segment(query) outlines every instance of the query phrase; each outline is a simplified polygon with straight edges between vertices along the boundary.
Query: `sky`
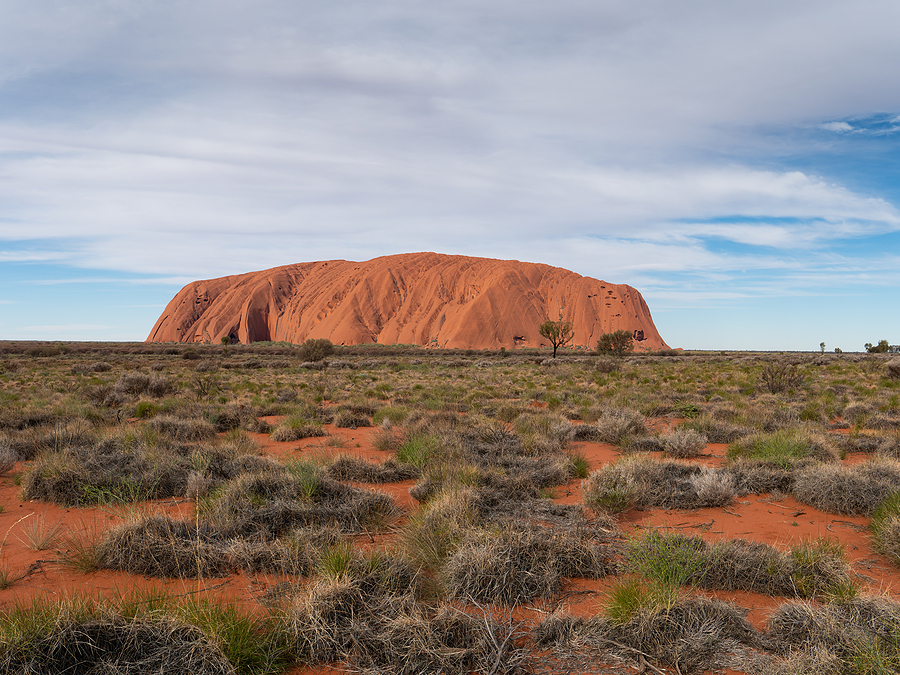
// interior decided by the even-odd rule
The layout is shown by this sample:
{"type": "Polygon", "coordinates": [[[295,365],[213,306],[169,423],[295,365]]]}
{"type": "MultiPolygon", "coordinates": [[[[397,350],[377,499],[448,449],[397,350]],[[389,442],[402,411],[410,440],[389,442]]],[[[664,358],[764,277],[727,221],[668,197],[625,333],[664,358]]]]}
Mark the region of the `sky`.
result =
{"type": "Polygon", "coordinates": [[[687,349],[744,350],[863,351],[866,342],[900,344],[900,39],[900,3],[893,1],[555,0],[381,0],[244,0],[0,0],[0,339],[144,341],[169,300],[190,281],[315,260],[364,260],[391,254],[424,251],[545,263],[640,290],[666,343],[687,349]]]}

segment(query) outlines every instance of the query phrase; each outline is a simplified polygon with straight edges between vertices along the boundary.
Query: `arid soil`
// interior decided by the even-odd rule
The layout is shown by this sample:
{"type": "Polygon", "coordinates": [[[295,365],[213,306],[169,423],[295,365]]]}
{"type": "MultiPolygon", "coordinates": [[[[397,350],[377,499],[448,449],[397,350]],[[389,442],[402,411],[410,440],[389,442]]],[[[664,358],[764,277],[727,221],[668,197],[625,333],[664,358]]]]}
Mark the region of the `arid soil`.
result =
{"type": "MultiPolygon", "coordinates": [[[[130,518],[147,513],[161,513],[191,519],[194,505],[184,500],[163,500],[130,507],[66,508],[47,503],[21,501],[14,479],[19,467],[0,479],[0,522],[2,565],[17,581],[0,592],[0,607],[26,605],[35,599],[56,600],[83,595],[113,599],[143,589],[156,589],[171,597],[192,595],[213,597],[239,604],[248,611],[262,611],[267,597],[283,580],[274,575],[238,573],[222,578],[194,580],[148,578],[119,572],[97,571],[84,574],[59,565],[67,537],[92,536],[130,518]],[[48,550],[34,551],[26,533],[38,525],[60,528],[57,536],[48,550]]],[[[683,510],[631,509],[620,516],[622,532],[638,536],[650,529],[699,535],[708,540],[743,538],[783,548],[824,536],[843,544],[857,577],[868,590],[900,599],[900,571],[873,549],[865,517],[837,516],[803,505],[788,496],[754,495],[742,498],[727,507],[683,510]]],[[[342,429],[326,424],[329,439],[339,439],[339,448],[315,438],[285,443],[272,442],[266,434],[251,434],[266,454],[282,461],[292,458],[310,458],[324,462],[338,454],[353,455],[377,463],[392,456],[371,447],[375,428],[342,429]]],[[[553,610],[562,609],[571,615],[588,617],[603,612],[615,578],[596,580],[572,579],[559,597],[517,608],[516,618],[536,621],[553,610]]],[[[748,610],[748,619],[758,630],[764,630],[770,613],[783,599],[745,591],[696,591],[730,601],[748,610]]],[[[584,455],[594,470],[621,457],[619,448],[607,443],[577,442],[572,449],[584,455]]],[[[407,513],[417,508],[408,491],[414,480],[369,487],[386,493],[407,513]]],[[[582,502],[580,478],[556,489],[553,500],[563,505],[582,502]]],[[[291,675],[320,675],[349,672],[337,666],[301,667],[291,668],[291,675]]],[[[710,444],[699,461],[715,466],[723,462],[725,444],[710,444]]],[[[391,546],[392,535],[380,535],[375,538],[358,537],[358,546],[391,546]]],[[[674,429],[681,420],[653,419],[651,426],[674,429]]],[[[280,418],[271,416],[267,421],[276,425],[280,418]]],[[[859,461],[859,456],[849,456],[845,462],[859,461]]],[[[726,670],[736,675],[742,671],[726,670]]]]}
{"type": "MultiPolygon", "coordinates": [[[[0,458],[18,451],[21,459],[0,474],[0,617],[37,602],[63,606],[68,599],[148,598],[153,592],[175,601],[206,598],[263,619],[300,598],[326,575],[316,566],[301,574],[271,574],[231,566],[226,573],[198,578],[159,578],[95,568],[79,562],[81,553],[117,526],[157,513],[200,525],[204,501],[183,489],[168,499],[108,501],[82,508],[23,498],[23,490],[37,467],[51,475],[72,469],[65,443],[82,453],[112,447],[134,450],[166,462],[166,453],[180,452],[182,472],[208,465],[210,453],[239,440],[243,459],[268,458],[325,473],[339,456],[360,458],[375,467],[396,461],[421,468],[421,478],[385,483],[340,482],[386,495],[399,511],[375,528],[346,526],[340,535],[355,555],[362,551],[409,555],[409,528],[443,496],[478,485],[495,491],[496,520],[471,521],[468,537],[501,537],[507,512],[547,536],[585,526],[609,532],[609,540],[591,528],[588,539],[616,557],[618,567],[596,578],[568,578],[551,594],[508,606],[439,590],[422,604],[447,604],[462,615],[519,631],[515,644],[531,651],[526,672],[541,675],[593,673],[678,672],[669,662],[628,651],[597,655],[584,640],[538,650],[524,632],[558,617],[589,622],[608,616],[616,595],[629,580],[653,586],[627,559],[626,548],[659,535],[701,538],[706,543],[745,541],[768,545],[783,555],[811,542],[824,542],[849,563],[852,587],[833,591],[900,601],[900,568],[875,548],[869,515],[845,515],[812,507],[786,491],[738,493],[721,506],[669,509],[633,506],[606,516],[589,499],[590,478],[605,468],[647,461],[723,470],[734,466],[741,443],[758,437],[771,445],[802,442],[806,456],[779,455],[768,468],[880,466],[894,472],[900,445],[900,388],[876,358],[808,356],[639,355],[624,359],[570,355],[557,360],[538,355],[404,353],[388,357],[338,353],[326,368],[310,367],[284,345],[247,349],[206,346],[148,347],[146,354],[13,354],[0,359],[0,458]],[[700,452],[677,460],[669,442],[680,432],[704,429],[700,452]],[[441,447],[421,466],[412,454],[401,460],[401,449],[432,434],[441,447]],[[563,478],[538,482],[537,460],[567,461],[563,478]],[[465,443],[503,455],[508,464],[479,464],[476,454],[457,456],[465,443]],[[322,435],[287,441],[274,440],[292,424],[317,426],[322,435]],[[194,432],[208,432],[201,441],[178,439],[165,430],[180,420],[194,432]],[[422,484],[442,475],[455,482],[447,492],[423,496],[422,484]],[[360,425],[335,423],[350,414],[362,416],[360,425]],[[515,474],[522,466],[532,467],[524,483],[515,474]],[[732,436],[733,442],[710,442],[707,436],[732,436]],[[501,511],[523,503],[532,511],[501,511]],[[231,419],[230,432],[212,430],[231,419]],[[429,475],[428,461],[441,468],[429,475]],[[402,439],[389,446],[386,436],[402,439]]],[[[841,601],[825,592],[767,595],[747,590],[714,590],[684,581],[678,598],[713,598],[731,603],[759,635],[772,634],[770,619],[785,606],[807,597],[814,608],[841,601]]],[[[739,655],[715,672],[768,673],[780,660],[776,649],[739,655]]],[[[286,670],[293,675],[360,672],[360,662],[304,665],[286,670]]],[[[424,568],[426,575],[445,574],[447,562],[424,568]]],[[[205,504],[224,502],[221,491],[205,504]]],[[[265,544],[282,542],[278,533],[265,544]]]]}

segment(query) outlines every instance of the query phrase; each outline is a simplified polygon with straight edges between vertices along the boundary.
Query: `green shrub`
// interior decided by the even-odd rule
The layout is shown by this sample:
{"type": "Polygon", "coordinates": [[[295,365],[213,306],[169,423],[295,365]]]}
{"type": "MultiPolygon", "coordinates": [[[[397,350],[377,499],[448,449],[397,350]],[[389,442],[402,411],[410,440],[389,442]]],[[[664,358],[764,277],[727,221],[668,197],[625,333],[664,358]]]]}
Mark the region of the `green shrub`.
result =
{"type": "Polygon", "coordinates": [[[602,334],[598,340],[596,347],[596,353],[603,355],[608,355],[623,356],[634,349],[632,332],[625,330],[618,330],[614,332],[602,334]]]}
{"type": "Polygon", "coordinates": [[[659,608],[659,596],[655,595],[647,583],[636,579],[625,579],[614,584],[605,609],[605,615],[613,625],[624,625],[643,614],[651,612],[659,608]]]}
{"type": "Polygon", "coordinates": [[[895,566],[900,567],[900,492],[894,492],[883,500],[872,513],[871,520],[871,527],[876,545],[879,551],[889,558],[895,566]]]}
{"type": "Polygon", "coordinates": [[[582,486],[584,504],[596,512],[603,514],[617,514],[630,508],[638,502],[637,488],[632,477],[618,465],[605,465],[595,472],[589,475],[582,486]]]}
{"type": "Polygon", "coordinates": [[[401,424],[407,417],[410,413],[409,408],[402,406],[390,405],[377,409],[372,418],[372,423],[377,426],[383,424],[384,420],[389,420],[391,424],[401,424]]]}
{"type": "Polygon", "coordinates": [[[332,342],[325,338],[316,339],[308,338],[298,347],[298,355],[301,360],[307,362],[318,362],[323,360],[334,353],[334,346],[332,342]]]}
{"type": "Polygon", "coordinates": [[[397,452],[397,458],[399,462],[415,467],[420,470],[425,469],[426,465],[437,455],[440,445],[440,441],[437,436],[429,434],[416,434],[406,439],[400,446],[397,452]]]}
{"type": "Polygon", "coordinates": [[[770,393],[779,393],[800,387],[804,381],[804,377],[794,365],[772,363],[764,366],[760,376],[763,384],[770,393]]]}
{"type": "Polygon", "coordinates": [[[765,460],[778,463],[788,468],[799,459],[810,458],[830,461],[838,459],[839,454],[833,442],[822,435],[812,434],[803,430],[789,429],[766,434],[757,434],[740,439],[730,444],[727,451],[729,459],[743,458],[765,460]]]}

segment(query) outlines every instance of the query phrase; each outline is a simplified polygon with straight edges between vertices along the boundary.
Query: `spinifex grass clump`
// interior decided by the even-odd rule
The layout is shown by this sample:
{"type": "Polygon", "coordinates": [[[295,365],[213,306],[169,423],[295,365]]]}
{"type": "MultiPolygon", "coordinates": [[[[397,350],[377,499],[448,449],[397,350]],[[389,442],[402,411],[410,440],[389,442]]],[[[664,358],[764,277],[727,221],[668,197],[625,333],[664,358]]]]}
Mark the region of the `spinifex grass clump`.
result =
{"type": "Polygon", "coordinates": [[[801,667],[829,668],[816,672],[885,675],[900,671],[900,604],[888,598],[869,596],[823,605],[815,605],[804,602],[791,602],[780,606],[771,617],[769,624],[770,635],[788,647],[786,663],[778,672],[785,675],[802,672],[801,667]]]}
{"type": "Polygon", "coordinates": [[[180,443],[157,434],[148,426],[117,428],[88,447],[69,446],[57,451],[43,453],[30,465],[23,478],[23,494],[28,499],[36,499],[68,505],[109,504],[132,504],[140,501],[192,494],[192,499],[243,472],[270,465],[274,462],[253,454],[259,450],[244,436],[233,433],[217,446],[180,443]]]}
{"type": "Polygon", "coordinates": [[[57,604],[42,602],[7,609],[0,618],[0,673],[172,673],[176,675],[233,675],[237,673],[272,675],[283,672],[289,659],[275,622],[243,614],[232,605],[221,605],[205,600],[188,600],[182,603],[159,596],[129,596],[111,604],[84,599],[57,604]]]}
{"type": "Polygon", "coordinates": [[[197,523],[175,520],[161,516],[140,518],[109,531],[97,545],[100,549],[100,567],[128,572],[147,576],[173,578],[202,578],[220,576],[232,570],[226,555],[223,539],[210,529],[197,523]]]}
{"type": "Polygon", "coordinates": [[[648,432],[645,426],[646,418],[640,412],[627,408],[611,407],[588,411],[588,418],[596,420],[591,424],[580,425],[574,430],[578,439],[596,441],[625,446],[631,438],[644,435],[648,432]]]}
{"type": "Polygon", "coordinates": [[[189,418],[183,418],[167,415],[155,417],[148,422],[149,427],[159,434],[181,442],[195,442],[209,440],[215,437],[216,429],[207,419],[189,418]]]}
{"type": "Polygon", "coordinates": [[[738,539],[710,543],[701,538],[672,533],[662,534],[654,531],[629,543],[627,560],[628,568],[664,588],[675,589],[669,596],[677,597],[677,586],[690,585],[717,590],[737,590],[792,597],[846,596],[855,594],[855,585],[843,550],[838,544],[822,539],[800,544],[785,553],[765,544],[738,539]]]}
{"type": "Polygon", "coordinates": [[[833,442],[823,435],[808,432],[804,430],[790,429],[777,431],[769,434],[758,434],[733,442],[728,449],[728,457],[732,459],[744,458],[776,462],[788,468],[800,459],[815,459],[825,461],[832,461],[839,458],[839,454],[833,442]]]}
{"type": "Polygon", "coordinates": [[[670,460],[659,460],[644,456],[629,456],[616,463],[605,466],[588,477],[583,486],[585,504],[598,512],[615,513],[634,506],[673,508],[695,508],[727,505],[734,497],[733,479],[728,472],[670,460]]]}
{"type": "MultiPolygon", "coordinates": [[[[553,414],[524,413],[516,418],[513,423],[513,429],[518,436],[525,453],[533,456],[537,456],[562,452],[567,448],[573,437],[574,433],[571,423],[563,417],[553,414]]],[[[491,426],[487,428],[498,432],[503,428],[491,426]]]]}
{"type": "Polygon", "coordinates": [[[810,466],[796,472],[792,489],[792,493],[797,500],[826,512],[844,514],[868,515],[891,494],[896,491],[900,481],[900,461],[878,458],[863,464],[849,465],[818,465],[810,466]]]}
{"type": "Polygon", "coordinates": [[[93,424],[83,419],[74,419],[70,420],[59,420],[54,424],[48,425],[28,426],[20,430],[8,431],[3,434],[2,441],[4,447],[19,460],[31,460],[43,453],[53,452],[71,448],[90,448],[98,442],[98,430],[93,424]]]}
{"type": "Polygon", "coordinates": [[[228,538],[221,533],[201,523],[177,520],[164,516],[149,515],[136,518],[100,535],[68,540],[63,562],[66,566],[86,572],[102,569],[112,569],[150,577],[171,578],[206,578],[226,575],[238,570],[306,576],[314,568],[322,550],[338,545],[341,541],[340,532],[330,527],[312,529],[298,528],[275,540],[238,537],[228,538]]]}
{"type": "Polygon", "coordinates": [[[614,548],[591,537],[584,531],[562,530],[507,524],[500,527],[480,531],[470,530],[465,535],[465,539],[449,557],[442,571],[447,589],[451,597],[485,603],[514,606],[538,597],[548,597],[559,590],[562,577],[598,578],[618,571],[614,548]]]}
{"type": "Polygon", "coordinates": [[[0,477],[12,469],[18,460],[18,454],[13,449],[6,445],[0,443],[0,477]]]}
{"type": "MultiPolygon", "coordinates": [[[[726,662],[728,653],[745,647],[758,648],[763,641],[744,617],[745,612],[731,604],[702,597],[689,597],[678,599],[668,606],[656,604],[643,588],[633,585],[628,590],[623,589],[617,602],[620,606],[607,617],[578,618],[556,613],[542,620],[531,634],[538,648],[557,646],[559,657],[564,663],[567,655],[589,649],[596,654],[598,665],[604,663],[604,654],[632,660],[640,664],[650,661],[664,667],[672,668],[685,675],[718,669],[726,662]]],[[[584,672],[583,667],[575,672],[584,672]]]]}
{"type": "Polygon", "coordinates": [[[587,480],[582,485],[584,504],[596,512],[603,514],[617,514],[634,506],[638,501],[637,487],[633,477],[629,472],[620,470],[616,465],[606,465],[588,476],[587,480]]]}
{"type": "Polygon", "coordinates": [[[668,456],[679,458],[693,457],[702,453],[708,442],[706,435],[691,429],[677,429],[672,432],[663,436],[662,439],[663,448],[668,456]]]}
{"type": "Polygon", "coordinates": [[[447,487],[435,495],[408,519],[400,534],[402,544],[410,558],[426,569],[437,570],[443,565],[449,555],[463,542],[469,531],[483,524],[483,518],[480,512],[478,495],[473,488],[455,488],[447,487]]]}
{"type": "Polygon", "coordinates": [[[420,432],[408,435],[397,450],[397,459],[400,463],[414,467],[421,471],[441,453],[441,440],[439,436],[433,433],[420,432]]]}
{"type": "Polygon", "coordinates": [[[249,536],[276,537],[298,527],[334,525],[348,531],[365,531],[381,529],[395,518],[398,512],[395,503],[385,494],[352,487],[329,478],[321,467],[305,463],[295,463],[287,469],[274,469],[258,473],[245,474],[228,483],[219,495],[209,501],[200,514],[201,521],[208,524],[229,537],[249,536]]]}
{"type": "Polygon", "coordinates": [[[355,456],[347,455],[338,455],[327,469],[328,475],[337,480],[378,484],[396,482],[417,478],[421,475],[421,469],[412,465],[402,464],[393,459],[389,459],[379,464],[372,463],[355,456]]]}
{"type": "Polygon", "coordinates": [[[375,406],[367,404],[346,404],[337,407],[334,413],[334,423],[336,427],[343,428],[349,428],[368,427],[372,426],[372,417],[376,410],[375,406]]]}
{"type": "Polygon", "coordinates": [[[676,590],[672,597],[677,597],[677,587],[702,579],[705,563],[705,543],[701,538],[676,535],[665,535],[655,531],[650,531],[642,539],[633,539],[629,544],[626,558],[628,569],[663,587],[676,590]]]}
{"type": "Polygon", "coordinates": [[[291,416],[279,424],[271,433],[271,440],[278,442],[289,442],[311,437],[321,437],[327,435],[320,422],[303,417],[297,416],[291,416]]]}
{"type": "Polygon", "coordinates": [[[751,434],[754,432],[754,428],[745,424],[738,424],[728,419],[721,419],[710,413],[703,413],[699,416],[686,421],[680,425],[678,429],[693,430],[706,436],[709,443],[731,443],[751,434]]]}
{"type": "Polygon", "coordinates": [[[184,495],[192,465],[186,451],[180,453],[178,448],[161,449],[147,446],[142,440],[123,436],[113,436],[90,448],[71,447],[55,452],[42,454],[29,468],[23,479],[23,494],[25,498],[54,502],[69,506],[102,503],[111,504],[126,503],[184,495]]]}
{"type": "Polygon", "coordinates": [[[61,621],[43,635],[2,648],[5,653],[0,660],[0,669],[4,672],[37,672],[54,673],[77,672],[118,672],[159,672],[188,675],[230,675],[234,670],[226,657],[200,630],[172,619],[162,618],[127,622],[117,617],[97,617],[79,621],[61,621]]]}
{"type": "Polygon", "coordinates": [[[457,484],[475,488],[484,493],[484,499],[496,501],[519,501],[541,498],[541,490],[568,482],[578,469],[562,448],[567,435],[557,429],[559,421],[554,415],[543,421],[533,416],[522,423],[529,437],[524,439],[494,420],[479,417],[447,419],[443,413],[417,420],[409,430],[407,440],[398,451],[398,461],[423,468],[423,477],[410,493],[418,501],[425,502],[445,487],[457,484]]]}
{"type": "Polygon", "coordinates": [[[900,492],[894,492],[883,500],[872,513],[871,527],[877,548],[892,561],[896,567],[900,567],[900,492]]]}
{"type": "Polygon", "coordinates": [[[735,492],[738,495],[772,493],[776,492],[789,493],[793,485],[794,471],[793,463],[787,466],[782,462],[776,460],[750,459],[739,458],[730,461],[724,470],[731,475],[735,492]]]}
{"type": "Polygon", "coordinates": [[[477,620],[452,607],[424,605],[418,597],[422,579],[409,564],[384,554],[360,558],[352,555],[339,568],[317,579],[284,609],[284,624],[289,646],[301,659],[315,664],[342,661],[374,673],[426,674],[450,672],[487,672],[498,664],[511,665],[522,658],[502,633],[502,628],[488,618],[477,620]]]}

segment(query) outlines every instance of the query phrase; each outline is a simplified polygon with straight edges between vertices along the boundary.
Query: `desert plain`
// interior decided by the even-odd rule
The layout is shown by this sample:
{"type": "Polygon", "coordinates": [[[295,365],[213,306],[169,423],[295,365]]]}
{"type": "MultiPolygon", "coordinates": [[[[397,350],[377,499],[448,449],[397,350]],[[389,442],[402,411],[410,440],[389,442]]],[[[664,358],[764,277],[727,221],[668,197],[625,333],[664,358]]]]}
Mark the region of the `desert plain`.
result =
{"type": "Polygon", "coordinates": [[[292,343],[214,344],[0,343],[0,672],[204,673],[891,673],[900,667],[900,366],[892,355],[651,351],[618,357],[564,348],[554,360],[548,350],[429,350],[408,346],[338,347],[325,356],[292,343]]]}

